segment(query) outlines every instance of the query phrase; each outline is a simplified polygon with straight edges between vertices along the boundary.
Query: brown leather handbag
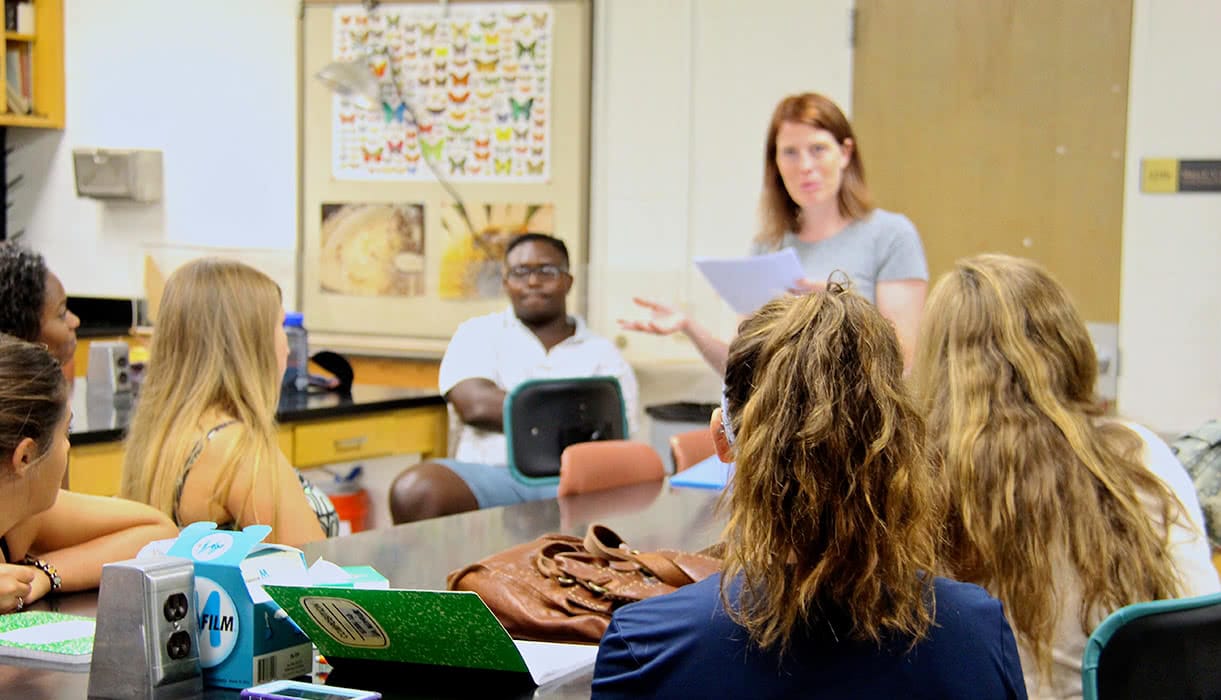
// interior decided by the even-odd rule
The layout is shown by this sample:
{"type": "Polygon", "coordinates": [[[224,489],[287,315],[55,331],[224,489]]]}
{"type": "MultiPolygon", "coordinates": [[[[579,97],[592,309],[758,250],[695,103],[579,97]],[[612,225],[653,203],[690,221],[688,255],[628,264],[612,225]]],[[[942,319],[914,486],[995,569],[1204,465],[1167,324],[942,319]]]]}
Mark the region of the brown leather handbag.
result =
{"type": "Polygon", "coordinates": [[[556,642],[598,643],[609,623],[613,611],[623,605],[673,591],[682,586],[704,579],[720,570],[722,561],[708,554],[661,550],[648,553],[630,549],[614,531],[597,524],[590,526],[584,539],[562,534],[550,534],[493,555],[447,575],[447,589],[476,592],[515,639],[556,642]]]}

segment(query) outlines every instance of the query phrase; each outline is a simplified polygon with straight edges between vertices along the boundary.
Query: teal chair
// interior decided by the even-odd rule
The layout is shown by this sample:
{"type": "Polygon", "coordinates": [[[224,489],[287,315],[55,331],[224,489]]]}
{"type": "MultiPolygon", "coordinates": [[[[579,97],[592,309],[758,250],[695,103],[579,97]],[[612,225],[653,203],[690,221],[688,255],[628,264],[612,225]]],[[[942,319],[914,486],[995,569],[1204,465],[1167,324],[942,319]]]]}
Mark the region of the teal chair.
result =
{"type": "Polygon", "coordinates": [[[1139,603],[1119,609],[1106,618],[1092,633],[1087,643],[1082,663],[1083,695],[1084,700],[1102,700],[1176,698],[1221,698],[1221,593],[1196,597],[1139,603]]]}
{"type": "Polygon", "coordinates": [[[558,484],[563,451],[568,445],[599,440],[620,440],[628,438],[628,421],[619,383],[613,376],[528,380],[515,387],[506,395],[503,408],[503,423],[507,444],[509,472],[517,481],[528,485],[558,484]]]}

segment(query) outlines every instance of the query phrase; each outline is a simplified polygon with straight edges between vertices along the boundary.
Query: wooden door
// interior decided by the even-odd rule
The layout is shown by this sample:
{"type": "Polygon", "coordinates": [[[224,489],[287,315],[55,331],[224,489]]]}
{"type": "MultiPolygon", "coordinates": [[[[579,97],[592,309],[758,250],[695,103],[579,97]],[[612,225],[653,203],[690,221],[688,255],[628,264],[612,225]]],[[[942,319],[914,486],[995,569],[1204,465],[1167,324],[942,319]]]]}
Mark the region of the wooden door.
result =
{"type": "Polygon", "coordinates": [[[1119,314],[1122,208],[1131,14],[1130,0],[856,0],[853,118],[870,185],[879,205],[909,215],[922,234],[933,279],[948,270],[957,258],[981,252],[1001,252],[1033,258],[1047,266],[1068,288],[1088,321],[1116,324],[1119,314]]]}

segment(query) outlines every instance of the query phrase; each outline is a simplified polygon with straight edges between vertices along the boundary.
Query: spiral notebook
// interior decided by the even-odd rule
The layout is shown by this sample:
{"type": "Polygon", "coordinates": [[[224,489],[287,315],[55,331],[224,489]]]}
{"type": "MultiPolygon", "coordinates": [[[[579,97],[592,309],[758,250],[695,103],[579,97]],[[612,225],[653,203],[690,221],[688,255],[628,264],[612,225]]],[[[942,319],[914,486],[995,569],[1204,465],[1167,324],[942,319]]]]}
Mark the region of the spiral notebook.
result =
{"type": "Polygon", "coordinates": [[[0,615],[0,664],[85,672],[89,670],[93,646],[95,622],[93,618],[46,611],[28,611],[0,615]]]}

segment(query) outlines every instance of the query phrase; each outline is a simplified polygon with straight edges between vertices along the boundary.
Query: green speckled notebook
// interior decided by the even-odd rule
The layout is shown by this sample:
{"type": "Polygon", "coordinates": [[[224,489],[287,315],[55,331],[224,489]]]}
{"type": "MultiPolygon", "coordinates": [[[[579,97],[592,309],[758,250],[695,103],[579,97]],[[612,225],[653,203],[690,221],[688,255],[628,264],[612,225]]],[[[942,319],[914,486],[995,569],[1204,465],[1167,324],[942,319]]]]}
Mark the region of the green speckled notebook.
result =
{"type": "Polygon", "coordinates": [[[592,666],[596,656],[597,646],[514,641],[476,593],[471,592],[388,589],[372,590],[325,587],[266,586],[265,590],[305,633],[328,660],[347,659],[409,663],[528,673],[538,685],[592,666]]]}
{"type": "Polygon", "coordinates": [[[92,618],[45,611],[27,611],[0,615],[0,663],[7,664],[69,670],[88,671],[93,647],[95,622],[92,618]]]}

